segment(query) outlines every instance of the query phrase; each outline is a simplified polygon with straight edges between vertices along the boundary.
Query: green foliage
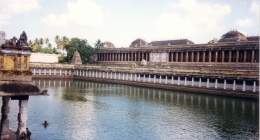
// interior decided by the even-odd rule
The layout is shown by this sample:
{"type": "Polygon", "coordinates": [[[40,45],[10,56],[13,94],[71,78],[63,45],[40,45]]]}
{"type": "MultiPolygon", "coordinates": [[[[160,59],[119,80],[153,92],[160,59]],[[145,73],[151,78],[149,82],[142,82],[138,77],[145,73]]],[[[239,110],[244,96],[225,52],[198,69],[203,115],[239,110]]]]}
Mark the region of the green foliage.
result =
{"type": "Polygon", "coordinates": [[[63,63],[68,62],[68,61],[67,57],[63,54],[60,54],[62,55],[58,57],[58,61],[59,63],[63,63]]]}
{"type": "Polygon", "coordinates": [[[67,60],[71,61],[75,52],[78,51],[81,57],[82,61],[83,64],[89,62],[91,60],[91,56],[94,54],[94,50],[87,42],[87,40],[83,39],[76,38],[72,38],[69,42],[69,43],[64,46],[64,48],[67,52],[67,60]]]}
{"type": "Polygon", "coordinates": [[[42,38],[38,39],[37,38],[33,41],[30,40],[29,42],[29,46],[33,49],[32,50],[37,53],[39,52],[40,53],[55,54],[53,53],[58,54],[58,52],[56,48],[52,48],[52,46],[49,42],[49,39],[47,38],[46,37],[45,42],[42,38]],[[48,45],[46,46],[48,47],[43,47],[44,44],[48,45]]]}

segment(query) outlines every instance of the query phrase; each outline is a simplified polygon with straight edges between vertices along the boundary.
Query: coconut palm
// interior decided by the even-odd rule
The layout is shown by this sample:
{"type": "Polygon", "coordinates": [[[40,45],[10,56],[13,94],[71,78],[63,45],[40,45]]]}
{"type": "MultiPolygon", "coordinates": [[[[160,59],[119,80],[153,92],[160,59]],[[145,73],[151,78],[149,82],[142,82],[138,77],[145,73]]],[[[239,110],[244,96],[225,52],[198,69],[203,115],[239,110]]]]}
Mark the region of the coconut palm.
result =
{"type": "Polygon", "coordinates": [[[45,40],[46,45],[47,44],[49,44],[49,39],[47,37],[45,40]]]}
{"type": "Polygon", "coordinates": [[[39,42],[42,46],[44,42],[42,38],[40,38],[39,41],[39,42]]]}
{"type": "Polygon", "coordinates": [[[100,39],[99,38],[96,42],[95,44],[94,42],[95,48],[95,52],[98,52],[101,48],[102,44],[103,46],[103,41],[102,43],[100,39]]]}

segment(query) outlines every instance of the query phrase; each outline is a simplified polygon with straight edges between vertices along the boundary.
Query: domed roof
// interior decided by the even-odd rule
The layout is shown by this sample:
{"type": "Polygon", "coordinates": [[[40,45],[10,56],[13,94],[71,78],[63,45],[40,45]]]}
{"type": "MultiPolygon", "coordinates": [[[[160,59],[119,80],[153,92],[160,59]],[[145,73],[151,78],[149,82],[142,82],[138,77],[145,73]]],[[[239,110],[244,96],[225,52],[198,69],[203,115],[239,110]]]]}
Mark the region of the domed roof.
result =
{"type": "Polygon", "coordinates": [[[71,64],[82,64],[82,61],[79,53],[76,51],[73,55],[73,57],[71,61],[71,64]]]}
{"type": "Polygon", "coordinates": [[[145,40],[141,39],[137,39],[135,40],[131,43],[130,47],[148,47],[148,44],[145,40]]]}
{"type": "Polygon", "coordinates": [[[103,43],[102,48],[115,48],[114,44],[108,41],[107,41],[103,43]]]}
{"type": "Polygon", "coordinates": [[[248,41],[246,37],[241,33],[238,31],[233,30],[231,31],[230,31],[223,35],[222,36],[218,42],[235,42],[244,41],[248,41]]]}

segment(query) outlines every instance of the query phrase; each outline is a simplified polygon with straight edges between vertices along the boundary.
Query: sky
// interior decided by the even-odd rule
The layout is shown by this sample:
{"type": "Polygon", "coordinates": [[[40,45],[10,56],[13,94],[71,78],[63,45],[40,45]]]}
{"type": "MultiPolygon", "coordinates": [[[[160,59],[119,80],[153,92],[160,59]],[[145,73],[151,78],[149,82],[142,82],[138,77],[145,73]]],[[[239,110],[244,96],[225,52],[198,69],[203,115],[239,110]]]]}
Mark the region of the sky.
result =
{"type": "Polygon", "coordinates": [[[111,42],[117,47],[128,47],[136,38],[141,38],[149,42],[157,40],[184,39],[188,39],[192,41],[196,44],[201,44],[206,43],[215,38],[219,38],[225,33],[231,30],[237,30],[247,36],[259,35],[259,0],[141,0],[52,0],[0,0],[0,31],[5,31],[7,40],[14,36],[19,37],[23,30],[26,32],[29,40],[33,40],[36,38],[48,38],[53,46],[57,46],[53,38],[57,35],[61,37],[65,36],[69,38],[77,37],[81,39],[87,39],[89,44],[93,46],[95,42],[99,39],[103,42],[107,41],[111,42]]]}

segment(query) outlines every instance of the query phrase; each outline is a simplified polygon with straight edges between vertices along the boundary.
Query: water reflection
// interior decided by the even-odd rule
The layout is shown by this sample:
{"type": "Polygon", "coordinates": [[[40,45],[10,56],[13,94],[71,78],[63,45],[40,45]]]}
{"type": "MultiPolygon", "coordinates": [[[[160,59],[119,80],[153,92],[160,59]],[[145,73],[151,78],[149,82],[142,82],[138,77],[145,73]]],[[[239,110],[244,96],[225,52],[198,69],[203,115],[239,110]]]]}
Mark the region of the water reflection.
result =
{"type": "MultiPolygon", "coordinates": [[[[225,97],[167,90],[163,90],[122,85],[80,81],[60,80],[38,80],[36,79],[32,81],[37,84],[41,88],[47,88],[51,97],[37,97],[38,99],[47,98],[52,103],[61,101],[63,106],[50,106],[58,109],[57,113],[48,111],[50,114],[63,115],[61,120],[65,126],[65,134],[61,133],[55,138],[59,139],[87,139],[122,139],[126,138],[131,139],[257,139],[256,133],[259,132],[259,104],[257,100],[253,100],[237,98],[225,97]],[[73,130],[65,124],[68,121],[73,123],[73,130]],[[72,105],[72,107],[66,107],[66,105],[72,105]]],[[[44,111],[44,108],[39,109],[44,111]]]]}

